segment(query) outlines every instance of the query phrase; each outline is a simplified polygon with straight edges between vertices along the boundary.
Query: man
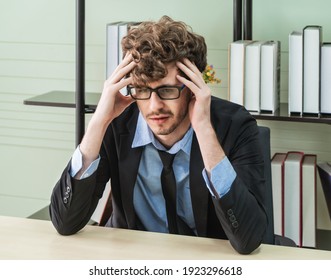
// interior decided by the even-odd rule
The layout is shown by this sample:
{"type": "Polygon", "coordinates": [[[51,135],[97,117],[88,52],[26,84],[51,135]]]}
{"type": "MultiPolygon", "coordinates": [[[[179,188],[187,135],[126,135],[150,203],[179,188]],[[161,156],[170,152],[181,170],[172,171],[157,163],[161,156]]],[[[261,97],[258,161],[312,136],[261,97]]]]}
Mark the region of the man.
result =
{"type": "Polygon", "coordinates": [[[239,253],[248,254],[260,246],[267,224],[267,219],[263,204],[264,190],[263,159],[258,142],[258,131],[256,122],[243,107],[211,96],[211,91],[204,81],[201,73],[206,65],[206,47],[204,39],[190,30],[184,23],[175,21],[165,16],[157,22],[144,22],[137,28],[132,29],[122,42],[125,57],[105,84],[98,106],[89,123],[83,139],[54,189],[51,199],[50,213],[52,221],[58,232],[65,235],[74,234],[87,224],[103,192],[106,182],[111,181],[113,212],[106,226],[161,232],[185,234],[227,239],[239,253]],[[176,182],[176,222],[171,221],[169,202],[164,198],[163,183],[160,178],[163,166],[159,150],[175,155],[173,166],[176,182]],[[122,96],[118,90],[128,86],[129,96],[122,96]],[[178,228],[172,229],[173,222],[178,228]]]}

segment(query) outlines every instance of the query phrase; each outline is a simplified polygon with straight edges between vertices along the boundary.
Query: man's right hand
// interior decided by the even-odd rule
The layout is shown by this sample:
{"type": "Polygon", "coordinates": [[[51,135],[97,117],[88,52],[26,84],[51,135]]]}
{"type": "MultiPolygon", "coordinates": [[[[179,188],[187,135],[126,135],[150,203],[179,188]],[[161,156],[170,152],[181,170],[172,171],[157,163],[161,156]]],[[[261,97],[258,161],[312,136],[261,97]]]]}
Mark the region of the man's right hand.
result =
{"type": "Polygon", "coordinates": [[[132,77],[124,77],[131,72],[136,65],[136,63],[134,62],[131,54],[127,54],[121,63],[117,67],[109,78],[105,81],[103,91],[100,99],[95,113],[93,117],[97,119],[107,127],[111,122],[115,118],[121,114],[134,100],[129,96],[123,96],[120,92],[121,89],[129,85],[132,81],[132,77]]]}
{"type": "Polygon", "coordinates": [[[121,63],[117,67],[111,76],[105,81],[103,90],[97,108],[90,121],[82,141],[79,147],[83,157],[83,168],[76,174],[75,178],[80,178],[81,175],[92,162],[98,158],[101,145],[105,132],[110,123],[126,109],[134,100],[129,96],[123,96],[119,91],[133,82],[131,77],[126,77],[134,68],[137,64],[133,60],[131,54],[127,54],[121,63]]]}

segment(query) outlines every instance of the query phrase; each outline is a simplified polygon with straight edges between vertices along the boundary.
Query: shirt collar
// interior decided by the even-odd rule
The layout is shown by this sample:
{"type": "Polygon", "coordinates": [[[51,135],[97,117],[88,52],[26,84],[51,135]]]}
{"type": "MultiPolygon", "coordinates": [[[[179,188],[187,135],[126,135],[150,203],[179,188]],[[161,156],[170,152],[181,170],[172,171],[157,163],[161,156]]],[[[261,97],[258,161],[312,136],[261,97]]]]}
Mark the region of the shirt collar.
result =
{"type": "Polygon", "coordinates": [[[156,149],[163,150],[168,152],[172,154],[176,153],[180,150],[183,150],[188,156],[190,153],[192,140],[193,132],[192,126],[189,129],[181,140],[177,142],[168,150],[156,139],[153,133],[144,119],[140,112],[139,114],[136,129],[134,137],[132,144],[132,148],[134,148],[148,145],[149,144],[153,144],[156,149]]]}

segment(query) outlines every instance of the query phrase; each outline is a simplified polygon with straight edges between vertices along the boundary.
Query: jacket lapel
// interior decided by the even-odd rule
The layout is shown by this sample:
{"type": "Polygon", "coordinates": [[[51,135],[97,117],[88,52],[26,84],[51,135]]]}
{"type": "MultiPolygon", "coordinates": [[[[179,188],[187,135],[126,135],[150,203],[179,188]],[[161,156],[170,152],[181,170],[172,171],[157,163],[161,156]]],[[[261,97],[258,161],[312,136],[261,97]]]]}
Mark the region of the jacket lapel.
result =
{"type": "Polygon", "coordinates": [[[202,176],[202,171],[204,166],[201,154],[197,140],[195,134],[193,134],[190,163],[190,188],[192,204],[193,212],[198,236],[206,236],[207,232],[208,202],[209,196],[209,192],[205,184],[205,182],[202,176]]]}
{"type": "Polygon", "coordinates": [[[135,132],[137,122],[137,118],[138,114],[134,114],[136,115],[128,122],[127,127],[127,133],[121,133],[119,141],[119,174],[121,185],[121,190],[122,202],[126,219],[128,223],[128,228],[132,229],[136,229],[136,217],[134,209],[133,200],[133,194],[134,186],[136,181],[139,165],[140,160],[142,153],[142,147],[133,149],[131,148],[135,132]]]}

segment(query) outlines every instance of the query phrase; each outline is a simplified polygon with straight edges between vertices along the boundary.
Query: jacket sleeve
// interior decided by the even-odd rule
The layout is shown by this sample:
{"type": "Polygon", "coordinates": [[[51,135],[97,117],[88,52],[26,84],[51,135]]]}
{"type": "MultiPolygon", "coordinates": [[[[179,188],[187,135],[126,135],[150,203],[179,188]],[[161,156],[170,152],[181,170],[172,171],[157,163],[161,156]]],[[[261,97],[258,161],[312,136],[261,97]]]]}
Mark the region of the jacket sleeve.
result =
{"type": "Polygon", "coordinates": [[[241,254],[248,254],[255,250],[261,244],[267,225],[267,216],[264,208],[265,194],[264,165],[263,157],[259,142],[259,131],[255,120],[247,113],[241,113],[237,116],[233,116],[225,139],[222,145],[237,175],[228,192],[220,198],[213,198],[213,201],[217,216],[232,246],[241,254]]]}
{"type": "Polygon", "coordinates": [[[71,161],[66,166],[59,180],[56,184],[51,195],[50,214],[51,219],[55,227],[60,234],[67,235],[74,234],[83,228],[89,221],[99,201],[103,194],[107,182],[111,179],[111,193],[113,208],[111,226],[127,228],[126,218],[123,210],[119,177],[118,152],[118,144],[120,135],[127,132],[126,124],[133,118],[133,123],[137,118],[138,114],[138,110],[134,102],[126,111],[109,125],[104,137],[100,150],[100,160],[96,171],[87,177],[79,180],[74,179],[70,175],[71,161]],[[114,125],[118,122],[117,126],[114,125]]]}
{"type": "Polygon", "coordinates": [[[84,227],[89,221],[97,205],[99,200],[102,196],[105,186],[109,179],[109,165],[107,157],[104,154],[104,149],[102,148],[100,152],[101,159],[96,171],[88,177],[78,180],[70,176],[71,160],[66,166],[60,178],[56,184],[51,195],[51,201],[49,209],[51,220],[54,226],[59,233],[63,235],[68,235],[76,233],[84,227]]]}

